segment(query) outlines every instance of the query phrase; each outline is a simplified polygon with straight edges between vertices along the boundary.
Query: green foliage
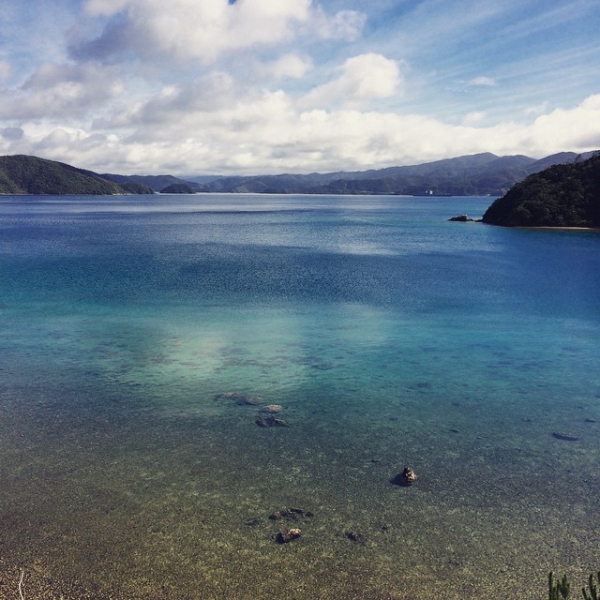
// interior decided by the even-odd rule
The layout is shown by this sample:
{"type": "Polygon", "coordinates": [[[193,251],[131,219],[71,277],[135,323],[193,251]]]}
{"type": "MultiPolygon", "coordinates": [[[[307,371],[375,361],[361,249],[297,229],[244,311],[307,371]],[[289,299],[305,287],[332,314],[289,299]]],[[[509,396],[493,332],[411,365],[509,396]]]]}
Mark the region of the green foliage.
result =
{"type": "Polygon", "coordinates": [[[0,194],[60,195],[107,195],[129,193],[152,193],[147,187],[142,191],[132,191],[125,189],[117,183],[109,181],[90,171],[86,171],[61,163],[30,156],[19,155],[0,157],[0,194]]]}
{"type": "Polygon", "coordinates": [[[530,176],[510,189],[508,193],[494,202],[488,209],[482,218],[485,223],[504,226],[555,227],[600,227],[600,152],[585,161],[553,166],[539,173],[530,176]]]}
{"type": "MultiPolygon", "coordinates": [[[[562,579],[555,582],[554,579],[553,572],[550,572],[548,579],[548,600],[566,600],[569,598],[570,588],[570,584],[566,575],[563,575],[562,579]]],[[[600,584],[600,570],[596,576],[596,581],[594,581],[594,574],[590,574],[588,582],[588,590],[584,586],[582,589],[582,593],[584,600],[600,600],[600,596],[598,590],[598,584],[600,584]]]]}
{"type": "Polygon", "coordinates": [[[153,194],[154,192],[150,187],[142,183],[130,182],[120,183],[119,186],[122,189],[124,193],[131,194],[153,194]]]}
{"type": "MultiPolygon", "coordinates": [[[[588,582],[589,592],[584,588],[582,588],[582,593],[585,600],[599,600],[600,597],[598,593],[598,587],[594,580],[594,575],[590,574],[588,582]]],[[[600,585],[600,570],[596,576],[598,582],[600,585]]]]}
{"type": "Polygon", "coordinates": [[[554,584],[553,574],[551,571],[549,574],[549,597],[548,595],[549,600],[561,600],[559,599],[567,600],[570,590],[570,585],[567,578],[566,573],[561,580],[559,580],[554,584]]]}
{"type": "Polygon", "coordinates": [[[161,193],[168,194],[194,194],[195,192],[190,185],[183,183],[176,183],[167,186],[161,190],[161,193]]]}

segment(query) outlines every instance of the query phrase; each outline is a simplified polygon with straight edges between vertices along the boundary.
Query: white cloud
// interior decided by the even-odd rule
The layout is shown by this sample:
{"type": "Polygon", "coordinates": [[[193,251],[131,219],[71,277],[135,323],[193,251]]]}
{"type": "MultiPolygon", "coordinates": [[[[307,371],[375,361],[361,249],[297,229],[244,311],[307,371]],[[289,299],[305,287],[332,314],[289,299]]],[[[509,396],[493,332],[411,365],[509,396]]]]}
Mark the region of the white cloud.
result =
{"type": "Polygon", "coordinates": [[[474,111],[467,114],[462,120],[462,124],[467,126],[474,125],[481,122],[486,117],[486,113],[482,111],[474,111]]]}
{"type": "Polygon", "coordinates": [[[298,54],[289,53],[282,56],[275,61],[267,64],[262,64],[255,69],[261,77],[277,80],[288,78],[300,79],[309,71],[313,68],[313,63],[310,57],[296,55],[298,54]]]}
{"type": "Polygon", "coordinates": [[[91,64],[81,65],[67,65],[45,64],[38,68],[20,88],[3,90],[0,96],[0,118],[11,120],[61,117],[66,120],[80,117],[96,107],[103,105],[107,100],[116,97],[123,89],[114,69],[91,64]]]}
{"type": "Polygon", "coordinates": [[[557,152],[566,148],[575,151],[583,151],[593,149],[600,146],[600,125],[594,126],[594,124],[600,124],[600,93],[588,97],[577,107],[570,109],[558,108],[547,114],[539,116],[528,130],[523,140],[523,144],[529,145],[537,155],[541,152],[549,154],[548,149],[557,152]]]}
{"type": "Polygon", "coordinates": [[[340,70],[340,75],[335,79],[319,86],[312,90],[302,101],[303,107],[328,107],[341,104],[345,107],[361,107],[376,99],[388,98],[398,93],[402,79],[400,69],[397,63],[379,54],[370,53],[347,59],[340,70]]]}
{"type": "Polygon", "coordinates": [[[268,0],[241,0],[231,3],[227,0],[100,0],[89,0],[86,6],[89,15],[110,18],[101,35],[93,40],[76,43],[71,48],[72,56],[77,59],[96,59],[108,61],[133,55],[143,58],[159,56],[188,60],[198,59],[210,64],[225,53],[263,46],[291,42],[302,32],[314,36],[316,32],[321,37],[356,39],[364,23],[364,16],[355,11],[341,11],[329,18],[319,7],[314,7],[311,0],[278,1],[268,0]]]}
{"type": "Polygon", "coordinates": [[[496,80],[490,77],[484,76],[479,76],[469,81],[469,85],[476,86],[493,87],[497,85],[496,80]]]}
{"type": "Polygon", "coordinates": [[[360,12],[351,10],[342,10],[335,14],[332,18],[328,18],[322,10],[317,9],[315,13],[314,26],[319,36],[325,39],[339,39],[352,41],[358,39],[363,29],[366,22],[366,15],[360,12]]]}
{"type": "Polygon", "coordinates": [[[549,105],[549,101],[545,101],[537,105],[528,107],[524,110],[524,114],[529,115],[539,115],[544,113],[548,111],[549,105]]]}

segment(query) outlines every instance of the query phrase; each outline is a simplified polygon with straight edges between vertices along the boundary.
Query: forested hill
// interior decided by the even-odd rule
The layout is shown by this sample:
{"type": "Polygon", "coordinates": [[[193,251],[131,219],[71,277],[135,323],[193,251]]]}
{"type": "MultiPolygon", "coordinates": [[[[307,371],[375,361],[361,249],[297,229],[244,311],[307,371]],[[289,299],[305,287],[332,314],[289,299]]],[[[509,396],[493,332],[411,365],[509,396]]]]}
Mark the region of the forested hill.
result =
{"type": "Polygon", "coordinates": [[[556,165],[530,176],[514,186],[502,197],[496,200],[488,209],[482,218],[484,223],[505,226],[542,227],[589,227],[600,228],[600,151],[587,160],[566,164],[556,165]]]}
{"type": "Polygon", "coordinates": [[[139,184],[119,184],[105,179],[93,172],[84,170],[62,163],[25,155],[0,156],[0,194],[55,195],[108,195],[133,193],[137,194],[154,193],[148,186],[139,184]]]}
{"type": "Polygon", "coordinates": [[[540,160],[521,155],[500,157],[490,153],[484,153],[441,160],[428,163],[357,172],[345,172],[236,177],[221,177],[197,186],[195,191],[212,192],[290,193],[321,194],[380,194],[421,195],[501,195],[507,192],[513,185],[532,173],[538,172],[552,165],[575,161],[578,155],[571,152],[565,152],[545,157],[540,160]]]}

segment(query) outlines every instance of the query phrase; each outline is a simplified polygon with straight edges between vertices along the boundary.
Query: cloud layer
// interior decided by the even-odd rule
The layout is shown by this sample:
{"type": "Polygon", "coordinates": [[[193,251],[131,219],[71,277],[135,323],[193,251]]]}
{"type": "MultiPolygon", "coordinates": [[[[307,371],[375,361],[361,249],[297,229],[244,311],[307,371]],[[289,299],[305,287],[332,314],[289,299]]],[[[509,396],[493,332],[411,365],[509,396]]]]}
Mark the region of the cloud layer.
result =
{"type": "MultiPolygon", "coordinates": [[[[584,151],[600,147],[600,91],[591,61],[600,53],[582,31],[576,47],[569,46],[571,87],[559,93],[555,75],[562,65],[542,34],[559,25],[556,10],[534,16],[541,36],[530,30],[529,61],[514,56],[514,64],[476,52],[490,44],[489,35],[482,35],[492,24],[503,25],[514,40],[519,36],[511,20],[518,10],[535,10],[535,2],[507,2],[504,9],[473,0],[462,38],[430,38],[433,47],[426,47],[413,31],[440,3],[427,0],[416,9],[395,12],[386,1],[339,10],[308,0],[281,2],[260,0],[89,0],[82,6],[73,0],[62,0],[60,14],[70,15],[47,57],[3,51],[0,62],[0,154],[30,153],[105,172],[199,174],[302,172],[375,168],[480,152],[541,156],[565,150],[584,151]],[[555,57],[547,70],[544,66],[550,56],[555,57]],[[466,51],[466,40],[472,44],[471,54],[466,51]],[[452,43],[454,55],[443,47],[452,43]],[[587,72],[577,62],[580,55],[587,72]]],[[[446,33],[459,32],[450,6],[446,22],[438,16],[430,23],[440,23],[446,33]]],[[[1,25],[16,28],[18,18],[0,10],[1,25]]],[[[572,8],[588,24],[590,16],[582,2],[572,8]]],[[[572,36],[560,43],[573,45],[572,36]]]]}

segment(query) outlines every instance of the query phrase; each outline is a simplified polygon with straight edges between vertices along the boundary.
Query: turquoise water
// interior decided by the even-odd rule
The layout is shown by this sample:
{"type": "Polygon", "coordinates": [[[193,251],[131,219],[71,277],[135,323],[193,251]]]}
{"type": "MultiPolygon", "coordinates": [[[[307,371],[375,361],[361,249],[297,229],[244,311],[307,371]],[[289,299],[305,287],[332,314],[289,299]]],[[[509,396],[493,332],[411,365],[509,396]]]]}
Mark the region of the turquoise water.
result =
{"type": "Polygon", "coordinates": [[[490,198],[444,198],[200,195],[109,198],[3,197],[0,206],[0,597],[14,598],[21,572],[29,597],[160,598],[386,599],[454,598],[543,598],[548,570],[570,573],[576,585],[599,566],[600,538],[596,526],[600,497],[600,237],[596,232],[511,230],[446,220],[457,214],[482,215],[490,198]],[[261,427],[256,424],[268,404],[278,404],[287,427],[261,427]],[[393,477],[409,464],[420,479],[410,488],[393,484],[393,477]],[[301,527],[302,537],[282,546],[275,541],[278,531],[301,527]],[[268,518],[286,507],[303,508],[292,520],[268,518]]]}

